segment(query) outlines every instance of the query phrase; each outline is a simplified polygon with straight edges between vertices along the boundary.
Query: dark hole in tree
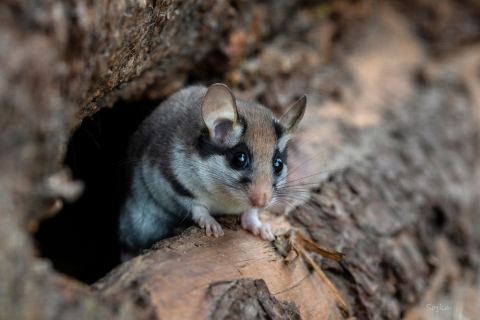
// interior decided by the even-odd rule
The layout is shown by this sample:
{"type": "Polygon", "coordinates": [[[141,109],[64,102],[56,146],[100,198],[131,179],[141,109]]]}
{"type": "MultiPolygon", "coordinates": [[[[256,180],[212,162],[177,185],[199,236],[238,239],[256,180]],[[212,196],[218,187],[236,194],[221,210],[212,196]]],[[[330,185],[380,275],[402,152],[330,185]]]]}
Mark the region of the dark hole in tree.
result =
{"type": "Polygon", "coordinates": [[[59,271],[74,277],[83,282],[92,283],[100,278],[113,268],[120,263],[116,227],[117,218],[122,199],[122,184],[126,184],[121,174],[125,166],[125,150],[129,139],[142,120],[158,105],[159,101],[143,101],[132,103],[119,102],[114,108],[105,108],[90,118],[86,118],[70,140],[65,162],[72,170],[75,179],[82,179],[85,183],[85,192],[79,200],[72,204],[65,204],[64,208],[54,217],[41,223],[39,230],[35,236],[37,246],[42,255],[52,261],[55,268],[59,271]]]}
{"type": "MultiPolygon", "coordinates": [[[[42,256],[50,259],[57,270],[89,284],[98,280],[120,263],[117,229],[117,219],[124,195],[125,184],[128,183],[122,174],[126,167],[126,149],[129,139],[144,119],[159,105],[161,101],[144,100],[135,102],[119,102],[112,108],[104,108],[91,117],[84,119],[82,124],[75,132],[69,143],[65,162],[72,170],[74,178],[85,182],[85,191],[81,198],[73,204],[65,204],[63,209],[54,217],[41,223],[39,230],[35,235],[36,244],[42,256]]],[[[208,86],[222,79],[221,73],[211,66],[219,52],[215,51],[199,64],[189,76],[188,84],[193,85],[202,84],[208,86]]],[[[178,234],[193,223],[187,218],[171,234],[178,234]]]]}

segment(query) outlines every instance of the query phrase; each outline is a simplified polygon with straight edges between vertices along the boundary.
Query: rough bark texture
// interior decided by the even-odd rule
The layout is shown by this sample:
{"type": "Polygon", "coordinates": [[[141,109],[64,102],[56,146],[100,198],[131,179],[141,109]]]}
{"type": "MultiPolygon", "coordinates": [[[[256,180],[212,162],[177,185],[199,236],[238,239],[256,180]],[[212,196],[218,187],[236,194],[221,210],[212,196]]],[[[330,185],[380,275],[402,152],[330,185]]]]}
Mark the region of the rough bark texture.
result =
{"type": "MultiPolygon", "coordinates": [[[[222,38],[237,24],[248,30],[251,37],[245,41],[251,47],[280,24],[294,2],[269,2],[258,4],[253,2],[199,1],[95,1],[93,5],[90,1],[64,1],[25,2],[11,0],[0,3],[0,100],[3,115],[0,119],[2,134],[0,138],[1,172],[0,178],[2,218],[1,229],[1,270],[2,278],[0,312],[8,318],[49,318],[49,314],[61,316],[68,298],[38,282],[35,265],[39,263],[32,255],[33,249],[27,228],[33,231],[37,228],[37,219],[55,204],[54,200],[59,191],[47,189],[48,178],[60,172],[61,163],[71,131],[85,117],[92,114],[102,106],[111,106],[117,98],[130,99],[142,95],[156,97],[170,93],[185,83],[187,73],[210,52],[220,48],[222,41],[228,44],[228,38],[222,38]],[[52,303],[44,303],[50,293],[52,303]],[[274,9],[278,14],[268,15],[274,9]],[[262,29],[256,29],[256,22],[262,29]],[[44,297],[42,291],[49,292],[44,297]]],[[[103,308],[94,298],[90,298],[93,310],[103,308]]],[[[69,302],[70,308],[80,310],[79,316],[85,307],[69,302]]],[[[65,286],[69,286],[70,281],[62,280],[65,286]]],[[[106,318],[99,313],[98,319],[106,318]]]]}
{"type": "Polygon", "coordinates": [[[224,226],[232,228],[225,230],[227,236],[217,239],[204,236],[200,228],[192,227],[180,236],[160,242],[148,253],[123,265],[93,286],[110,304],[119,305],[124,302],[126,291],[133,300],[144,299],[159,318],[174,319],[228,319],[238,317],[238,319],[300,319],[300,313],[294,303],[289,301],[296,300],[302,302],[302,315],[312,319],[316,314],[331,314],[335,320],[341,315],[335,306],[335,300],[327,294],[328,290],[317,275],[312,275],[303,263],[294,263],[287,265],[272,245],[235,227],[235,221],[224,226]],[[253,277],[263,279],[245,283],[243,279],[253,277]],[[266,291],[266,284],[271,292],[266,291]]]}
{"type": "MultiPolygon", "coordinates": [[[[340,264],[313,255],[347,302],[352,315],[360,319],[428,319],[436,316],[453,317],[453,310],[433,314],[426,311],[426,304],[458,303],[455,289],[479,275],[480,182],[480,6],[477,1],[337,1],[318,4],[290,1],[116,1],[24,2],[12,0],[0,3],[0,192],[0,319],[157,319],[189,315],[193,318],[244,318],[275,319],[322,318],[340,319],[345,316],[325,282],[299,257],[288,265],[271,245],[232,227],[222,239],[207,239],[194,228],[177,238],[165,240],[143,256],[119,267],[92,288],[54,271],[48,261],[37,257],[30,233],[38,229],[38,219],[50,214],[58,196],[73,200],[80,186],[70,181],[61,164],[71,132],[88,116],[118,100],[159,99],[190,82],[227,82],[239,97],[260,100],[281,113],[298,95],[309,94],[308,112],[293,146],[292,163],[299,168],[291,175],[298,187],[312,188],[311,194],[296,194],[297,200],[308,200],[306,206],[293,208],[287,218],[273,214],[262,217],[270,220],[278,234],[294,226],[322,245],[347,254],[340,264]],[[61,177],[61,187],[51,187],[51,177],[61,177]]],[[[478,304],[462,302],[464,315],[474,318],[478,304]]]]}
{"type": "Polygon", "coordinates": [[[210,317],[214,319],[300,319],[300,313],[293,302],[288,303],[283,301],[278,301],[272,296],[263,280],[243,279],[239,279],[232,283],[219,283],[211,285],[212,290],[218,290],[216,286],[222,286],[225,288],[215,301],[210,317]],[[247,294],[247,299],[244,298],[247,294]]]}

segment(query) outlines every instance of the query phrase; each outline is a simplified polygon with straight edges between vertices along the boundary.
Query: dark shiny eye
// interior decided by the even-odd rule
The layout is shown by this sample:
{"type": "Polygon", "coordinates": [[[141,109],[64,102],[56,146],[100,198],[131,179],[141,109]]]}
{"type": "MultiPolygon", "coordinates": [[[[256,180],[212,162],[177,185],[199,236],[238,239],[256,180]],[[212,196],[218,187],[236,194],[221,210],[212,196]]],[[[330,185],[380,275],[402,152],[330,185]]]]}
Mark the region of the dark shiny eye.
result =
{"type": "Polygon", "coordinates": [[[249,160],[247,154],[243,152],[236,152],[233,156],[231,160],[231,165],[236,168],[241,169],[247,168],[249,164],[249,160]]]}
{"type": "Polygon", "coordinates": [[[274,165],[273,163],[275,173],[279,174],[282,171],[283,167],[283,162],[280,158],[276,158],[274,161],[274,165]]]}

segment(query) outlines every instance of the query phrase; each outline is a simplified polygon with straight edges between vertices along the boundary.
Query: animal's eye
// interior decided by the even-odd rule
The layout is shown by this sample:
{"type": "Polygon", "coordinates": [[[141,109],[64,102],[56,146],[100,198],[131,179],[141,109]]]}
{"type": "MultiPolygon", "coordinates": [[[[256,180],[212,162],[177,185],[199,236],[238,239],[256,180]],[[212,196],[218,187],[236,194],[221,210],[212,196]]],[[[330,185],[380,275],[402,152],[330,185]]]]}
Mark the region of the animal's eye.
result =
{"type": "Polygon", "coordinates": [[[273,164],[275,173],[279,174],[282,171],[283,167],[283,161],[279,158],[277,157],[274,161],[274,163],[273,164]]]}
{"type": "Polygon", "coordinates": [[[246,153],[239,151],[241,152],[236,152],[233,156],[231,160],[231,165],[236,168],[241,169],[247,168],[249,164],[249,160],[248,157],[246,153]]]}

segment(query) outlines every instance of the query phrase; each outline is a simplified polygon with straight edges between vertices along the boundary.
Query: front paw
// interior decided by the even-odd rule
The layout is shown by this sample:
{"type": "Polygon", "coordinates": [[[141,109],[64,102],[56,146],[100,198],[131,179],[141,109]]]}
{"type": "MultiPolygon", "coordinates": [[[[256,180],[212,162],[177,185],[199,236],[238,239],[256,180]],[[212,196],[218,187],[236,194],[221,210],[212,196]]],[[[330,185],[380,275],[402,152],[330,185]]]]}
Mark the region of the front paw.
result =
{"type": "Polygon", "coordinates": [[[257,217],[256,216],[252,217],[252,216],[248,214],[244,214],[243,216],[242,214],[241,222],[242,228],[250,232],[255,235],[259,235],[262,239],[271,241],[275,239],[275,238],[271,230],[271,229],[270,225],[265,223],[261,223],[257,217]]]}
{"type": "Polygon", "coordinates": [[[224,231],[223,231],[221,226],[220,225],[214,218],[209,215],[207,216],[203,216],[198,219],[195,221],[201,228],[205,228],[205,233],[208,237],[212,235],[217,238],[217,237],[222,236],[224,235],[224,231]]]}

